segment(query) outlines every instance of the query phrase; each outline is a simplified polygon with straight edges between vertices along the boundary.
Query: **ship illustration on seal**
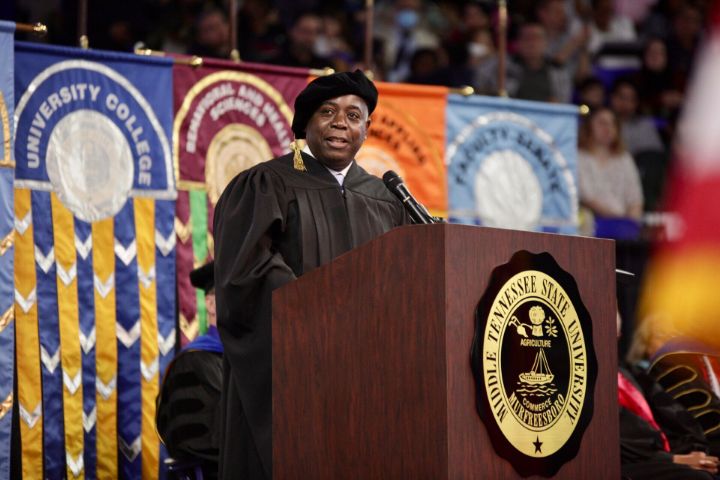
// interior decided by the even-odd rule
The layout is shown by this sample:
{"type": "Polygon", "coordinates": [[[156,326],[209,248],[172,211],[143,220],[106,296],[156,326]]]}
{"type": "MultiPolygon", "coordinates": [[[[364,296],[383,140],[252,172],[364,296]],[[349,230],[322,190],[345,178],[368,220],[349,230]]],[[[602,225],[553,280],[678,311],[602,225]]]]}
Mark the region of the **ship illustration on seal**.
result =
{"type": "Polygon", "coordinates": [[[550,370],[544,351],[541,347],[536,354],[534,362],[530,372],[520,373],[519,377],[522,382],[532,385],[543,385],[552,382],[554,375],[550,370]]]}

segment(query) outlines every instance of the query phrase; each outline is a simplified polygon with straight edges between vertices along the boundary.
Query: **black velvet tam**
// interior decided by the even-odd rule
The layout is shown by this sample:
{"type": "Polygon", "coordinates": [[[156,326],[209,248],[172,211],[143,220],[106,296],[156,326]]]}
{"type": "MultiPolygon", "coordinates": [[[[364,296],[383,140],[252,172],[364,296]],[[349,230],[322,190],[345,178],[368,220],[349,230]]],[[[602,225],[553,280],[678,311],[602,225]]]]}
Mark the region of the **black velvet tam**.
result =
{"type": "Polygon", "coordinates": [[[366,102],[369,114],[373,112],[377,104],[378,92],[373,82],[368,79],[362,71],[357,70],[353,72],[347,72],[337,73],[317,78],[311,82],[307,86],[298,96],[295,101],[295,113],[292,125],[292,129],[297,139],[304,139],[306,126],[312,116],[322,103],[330,99],[346,95],[356,95],[366,102]]]}

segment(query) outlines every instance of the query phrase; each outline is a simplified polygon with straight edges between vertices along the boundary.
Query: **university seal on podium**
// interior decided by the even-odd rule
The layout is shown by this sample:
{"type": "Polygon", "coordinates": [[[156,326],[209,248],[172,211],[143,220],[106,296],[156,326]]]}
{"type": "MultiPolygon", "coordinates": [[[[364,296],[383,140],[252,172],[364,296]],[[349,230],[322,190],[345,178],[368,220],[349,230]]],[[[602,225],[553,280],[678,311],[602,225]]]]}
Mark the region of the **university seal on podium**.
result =
{"type": "Polygon", "coordinates": [[[476,310],[476,328],[472,351],[472,366],[476,382],[478,410],[498,455],[508,460],[521,475],[554,475],[562,465],[577,454],[582,436],[592,416],[592,401],[597,371],[597,363],[593,349],[591,319],[583,304],[573,277],[562,269],[549,253],[533,254],[521,250],[512,256],[510,262],[495,269],[476,310]]]}

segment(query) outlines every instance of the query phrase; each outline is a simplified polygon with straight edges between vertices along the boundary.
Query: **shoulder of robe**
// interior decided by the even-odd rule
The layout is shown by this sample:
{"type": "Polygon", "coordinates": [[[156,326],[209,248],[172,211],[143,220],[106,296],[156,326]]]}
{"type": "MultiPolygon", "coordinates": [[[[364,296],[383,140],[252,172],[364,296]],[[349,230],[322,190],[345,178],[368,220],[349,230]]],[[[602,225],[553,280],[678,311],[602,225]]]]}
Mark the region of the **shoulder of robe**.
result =
{"type": "Polygon", "coordinates": [[[237,174],[228,184],[221,195],[215,210],[221,209],[223,204],[229,202],[233,202],[245,195],[250,186],[263,188],[272,185],[276,186],[282,183],[282,177],[272,165],[282,162],[287,157],[292,157],[289,155],[276,158],[258,164],[237,174]]]}

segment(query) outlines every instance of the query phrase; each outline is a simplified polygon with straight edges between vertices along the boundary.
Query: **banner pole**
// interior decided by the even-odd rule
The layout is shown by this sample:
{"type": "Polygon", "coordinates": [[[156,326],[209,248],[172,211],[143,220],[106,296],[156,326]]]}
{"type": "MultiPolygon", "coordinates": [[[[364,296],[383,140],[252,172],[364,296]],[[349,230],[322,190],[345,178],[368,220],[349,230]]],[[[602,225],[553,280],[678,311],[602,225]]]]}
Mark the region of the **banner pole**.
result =
{"type": "Polygon", "coordinates": [[[88,0],[79,0],[78,7],[78,36],[79,46],[84,49],[89,49],[89,40],[87,34],[87,27],[88,5],[88,0]]]}
{"type": "Polygon", "coordinates": [[[498,0],[498,91],[498,95],[502,97],[506,97],[508,96],[506,88],[506,68],[507,46],[507,0],[498,0]]]}
{"type": "Polygon", "coordinates": [[[229,0],[229,11],[230,33],[230,59],[236,62],[240,62],[240,57],[237,42],[237,0],[229,0]]]}
{"type": "Polygon", "coordinates": [[[20,23],[15,23],[15,30],[21,32],[33,33],[41,37],[47,34],[48,30],[46,25],[38,22],[34,24],[20,23]]]}
{"type": "Polygon", "coordinates": [[[449,92],[451,93],[458,94],[464,96],[470,96],[474,94],[475,92],[474,87],[470,86],[465,85],[465,86],[449,88],[449,92]]]}
{"type": "MultiPolygon", "coordinates": [[[[203,61],[202,57],[194,56],[182,56],[172,57],[173,63],[181,65],[188,65],[192,67],[199,67],[203,65],[203,61]]],[[[166,52],[158,50],[154,50],[147,48],[141,47],[137,47],[134,51],[135,55],[149,56],[162,57],[166,57],[166,52]]]]}
{"type": "Polygon", "coordinates": [[[372,61],[373,45],[374,2],[374,0],[366,0],[365,42],[364,47],[364,64],[366,71],[372,71],[373,65],[372,61]]]}

